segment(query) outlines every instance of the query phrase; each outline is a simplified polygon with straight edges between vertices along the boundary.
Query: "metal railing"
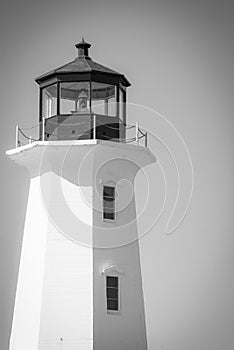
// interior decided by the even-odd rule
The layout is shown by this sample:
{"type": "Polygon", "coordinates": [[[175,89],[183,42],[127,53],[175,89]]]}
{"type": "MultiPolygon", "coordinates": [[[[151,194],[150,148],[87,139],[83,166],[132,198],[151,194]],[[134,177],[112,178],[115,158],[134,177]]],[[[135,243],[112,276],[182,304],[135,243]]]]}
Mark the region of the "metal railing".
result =
{"type": "MultiPolygon", "coordinates": [[[[105,124],[98,121],[96,115],[93,115],[91,122],[91,127],[88,131],[91,136],[86,139],[97,139],[97,129],[101,126],[105,126],[105,128],[111,129],[115,131],[118,130],[118,134],[122,132],[124,136],[119,135],[119,137],[114,138],[110,136],[109,141],[125,143],[133,143],[138,145],[143,143],[144,147],[148,147],[148,135],[146,131],[140,127],[137,121],[135,125],[125,124],[119,124],[118,128],[109,123],[105,124]],[[92,133],[90,132],[92,129],[92,133]]],[[[59,128],[66,127],[66,129],[70,126],[78,126],[78,127],[87,122],[79,122],[75,124],[65,124],[51,121],[47,119],[43,118],[41,122],[31,127],[27,128],[21,128],[17,124],[15,134],[15,147],[17,148],[24,145],[39,141],[45,141],[45,134],[47,139],[48,140],[59,137],[53,132],[47,132],[46,127],[46,123],[51,123],[55,125],[54,130],[59,127],[59,128]],[[33,136],[32,130],[35,134],[33,136]],[[35,135],[36,133],[39,137],[35,135]]],[[[66,134],[60,134],[60,139],[65,140],[78,139],[83,136],[82,140],[86,138],[85,132],[81,134],[75,134],[74,136],[66,134]]],[[[103,138],[98,137],[99,139],[108,140],[103,138]]]]}

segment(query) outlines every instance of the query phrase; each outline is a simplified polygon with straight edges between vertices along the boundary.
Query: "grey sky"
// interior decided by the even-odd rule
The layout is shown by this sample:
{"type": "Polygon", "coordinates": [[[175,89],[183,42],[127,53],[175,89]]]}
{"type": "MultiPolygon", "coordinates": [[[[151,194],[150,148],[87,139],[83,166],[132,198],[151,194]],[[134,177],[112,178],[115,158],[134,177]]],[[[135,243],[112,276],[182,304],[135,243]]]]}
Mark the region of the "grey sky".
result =
{"type": "MultiPolygon", "coordinates": [[[[1,194],[0,271],[1,275],[0,302],[0,350],[6,350],[11,323],[28,188],[27,171],[16,166],[3,155],[4,150],[14,147],[14,125],[29,126],[38,122],[38,88],[34,81],[35,77],[73,59],[77,55],[73,45],[79,41],[82,35],[93,45],[90,54],[96,61],[125,74],[132,84],[128,94],[129,102],[141,104],[159,111],[180,131],[190,151],[195,171],[195,184],[192,203],[185,219],[174,234],[167,236],[153,230],[141,240],[142,261],[147,321],[149,350],[232,350],[234,346],[233,332],[234,322],[233,297],[234,293],[233,228],[233,103],[234,5],[232,1],[168,1],[142,1],[120,0],[74,1],[70,0],[34,1],[2,1],[0,17],[1,49],[0,53],[1,99],[1,194]]],[[[155,132],[158,124],[141,117],[141,124],[155,132]]]]}

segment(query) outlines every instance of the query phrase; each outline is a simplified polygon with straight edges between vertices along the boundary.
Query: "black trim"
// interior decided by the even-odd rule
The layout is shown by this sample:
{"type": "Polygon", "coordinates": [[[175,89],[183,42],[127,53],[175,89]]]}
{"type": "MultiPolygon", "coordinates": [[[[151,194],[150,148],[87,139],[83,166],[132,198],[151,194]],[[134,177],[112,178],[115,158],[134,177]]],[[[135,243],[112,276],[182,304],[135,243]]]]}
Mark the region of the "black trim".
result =
{"type": "Polygon", "coordinates": [[[40,88],[39,93],[39,124],[42,120],[42,116],[43,118],[42,113],[42,108],[43,92],[43,88],[40,88]]]}
{"type": "Polygon", "coordinates": [[[60,94],[61,96],[60,92],[61,92],[60,86],[60,82],[58,82],[57,85],[57,115],[60,115],[60,96],[61,98],[60,94]]]}
{"type": "Polygon", "coordinates": [[[116,102],[117,100],[116,107],[116,115],[118,118],[119,120],[119,101],[120,95],[119,91],[120,87],[120,84],[118,84],[117,89],[116,102]]]}
{"type": "Polygon", "coordinates": [[[127,87],[131,85],[126,79],[124,75],[108,73],[104,72],[93,71],[91,72],[75,72],[77,73],[71,72],[55,73],[53,72],[47,76],[41,78],[37,78],[35,81],[40,85],[44,85],[51,84],[51,79],[53,82],[60,81],[81,81],[88,80],[116,85],[120,82],[125,86],[127,87]]]}
{"type": "Polygon", "coordinates": [[[92,102],[92,83],[90,79],[89,82],[89,97],[90,95],[89,102],[89,109],[91,112],[92,102]]]}

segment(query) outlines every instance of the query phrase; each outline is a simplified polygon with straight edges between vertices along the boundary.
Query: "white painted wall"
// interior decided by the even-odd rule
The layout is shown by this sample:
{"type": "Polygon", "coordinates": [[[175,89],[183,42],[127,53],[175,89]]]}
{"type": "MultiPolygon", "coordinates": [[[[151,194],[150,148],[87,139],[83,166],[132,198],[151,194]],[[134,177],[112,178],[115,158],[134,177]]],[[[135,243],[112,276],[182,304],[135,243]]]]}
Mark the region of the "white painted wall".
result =
{"type": "Polygon", "coordinates": [[[112,237],[111,242],[114,247],[106,248],[98,248],[94,249],[94,337],[94,350],[117,350],[121,349],[130,350],[147,350],[144,306],[141,275],[140,259],[138,242],[136,214],[134,190],[134,179],[136,174],[139,169],[131,159],[125,159],[131,158],[130,154],[126,158],[118,157],[111,160],[111,154],[107,150],[96,156],[95,164],[97,176],[96,181],[98,194],[94,199],[96,207],[102,206],[101,201],[102,185],[107,185],[116,184],[117,195],[116,206],[117,213],[115,222],[111,222],[103,221],[102,214],[97,211],[94,212],[94,245],[96,244],[100,247],[103,241],[108,241],[107,235],[112,237]],[[119,275],[120,283],[120,308],[119,312],[108,312],[106,308],[105,281],[105,275],[102,275],[102,270],[115,264],[121,271],[119,275]],[[100,163],[104,165],[101,168],[100,163]]]}
{"type": "MultiPolygon", "coordinates": [[[[52,203],[57,199],[53,195],[53,185],[59,179],[55,173],[47,173],[42,175],[51,193],[47,194],[46,199],[50,201],[45,205],[41,191],[40,176],[31,179],[20,265],[10,346],[10,350],[62,350],[71,350],[75,349],[88,350],[93,349],[93,292],[92,281],[93,270],[92,249],[73,242],[60,232],[59,227],[55,226],[48,215],[49,206],[57,207],[57,214],[61,213],[62,206],[60,202],[52,203]]],[[[78,187],[59,177],[62,182],[63,189],[68,203],[79,210],[79,215],[84,211],[88,227],[91,233],[92,221],[92,210],[86,206],[82,207],[82,201],[79,197],[80,192],[78,187]],[[79,205],[74,201],[74,195],[79,205]]],[[[92,197],[92,187],[84,189],[92,197]]]]}
{"type": "Polygon", "coordinates": [[[18,350],[22,349],[27,350],[37,349],[39,337],[40,319],[42,292],[43,287],[44,269],[47,233],[47,228],[48,220],[40,198],[40,179],[38,177],[31,179],[27,210],[22,248],[16,295],[13,321],[10,342],[10,350],[18,350]]]}
{"type": "Polygon", "coordinates": [[[149,151],[139,146],[131,146],[110,142],[100,144],[95,140],[88,143],[55,142],[37,143],[30,146],[8,152],[9,156],[19,164],[27,167],[31,176],[31,180],[19,274],[11,339],[11,350],[120,350],[147,350],[139,249],[138,245],[134,189],[134,178],[140,167],[155,160],[149,151]],[[121,307],[119,314],[108,314],[106,308],[105,281],[102,270],[112,265],[117,265],[122,272],[120,276],[120,297],[121,307]],[[116,203],[118,213],[115,222],[104,222],[102,218],[102,189],[104,184],[115,184],[118,192],[116,203]],[[77,170],[81,170],[78,177],[77,170]],[[133,240],[131,244],[124,244],[133,240]]]}
{"type": "MultiPolygon", "coordinates": [[[[56,226],[50,221],[47,232],[47,243],[45,263],[45,269],[43,285],[43,291],[40,328],[39,350],[75,350],[79,349],[84,350],[93,350],[93,264],[92,249],[81,245],[68,238],[69,234],[69,225],[67,225],[68,231],[61,232],[60,230],[65,230],[66,225],[62,225],[57,221],[56,226]]],[[[86,234],[91,234],[92,230],[92,209],[82,200],[80,188],[53,173],[50,178],[53,184],[60,180],[67,203],[73,210],[74,214],[85,218],[86,224],[86,234]]],[[[50,206],[56,207],[58,212],[56,217],[65,220],[62,216],[63,204],[58,202],[59,197],[52,195],[51,197],[50,206]]],[[[85,188],[86,195],[92,197],[92,187],[90,186],[85,188]]],[[[76,230],[83,229],[83,225],[77,220],[76,230]]]]}

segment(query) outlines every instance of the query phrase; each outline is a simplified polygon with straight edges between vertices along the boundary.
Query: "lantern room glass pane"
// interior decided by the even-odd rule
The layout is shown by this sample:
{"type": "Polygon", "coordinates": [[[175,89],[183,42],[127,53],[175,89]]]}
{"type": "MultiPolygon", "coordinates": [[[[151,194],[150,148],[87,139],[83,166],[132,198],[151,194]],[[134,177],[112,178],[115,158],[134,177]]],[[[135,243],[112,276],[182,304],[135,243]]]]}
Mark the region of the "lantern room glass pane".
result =
{"type": "Polygon", "coordinates": [[[48,118],[53,116],[57,114],[57,84],[54,84],[47,87],[43,88],[42,93],[42,115],[44,118],[48,118]]]}
{"type": "Polygon", "coordinates": [[[111,116],[115,117],[117,113],[116,102],[116,86],[114,85],[106,84],[102,83],[92,82],[92,95],[91,93],[92,99],[91,104],[92,108],[92,112],[96,114],[111,116]]]}
{"type": "Polygon", "coordinates": [[[60,84],[60,113],[63,114],[82,114],[89,113],[90,95],[90,86],[89,82],[65,82],[60,84]]]}

